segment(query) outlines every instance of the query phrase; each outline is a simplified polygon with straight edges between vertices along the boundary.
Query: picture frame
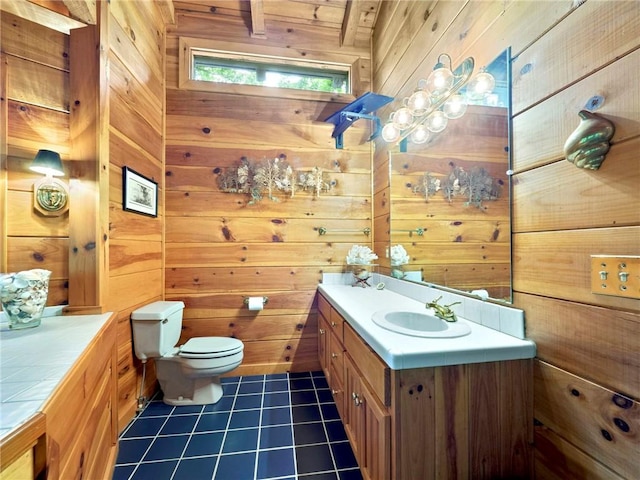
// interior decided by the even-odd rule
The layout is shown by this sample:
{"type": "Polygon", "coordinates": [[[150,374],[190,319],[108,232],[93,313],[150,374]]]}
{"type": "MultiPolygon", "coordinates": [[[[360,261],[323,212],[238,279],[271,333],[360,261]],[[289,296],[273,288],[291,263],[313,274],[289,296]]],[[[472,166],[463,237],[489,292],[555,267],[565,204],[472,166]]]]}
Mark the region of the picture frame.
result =
{"type": "Polygon", "coordinates": [[[122,167],[123,189],[123,210],[132,212],[152,217],[157,217],[158,201],[158,183],[140,174],[131,168],[125,166],[122,167]]]}

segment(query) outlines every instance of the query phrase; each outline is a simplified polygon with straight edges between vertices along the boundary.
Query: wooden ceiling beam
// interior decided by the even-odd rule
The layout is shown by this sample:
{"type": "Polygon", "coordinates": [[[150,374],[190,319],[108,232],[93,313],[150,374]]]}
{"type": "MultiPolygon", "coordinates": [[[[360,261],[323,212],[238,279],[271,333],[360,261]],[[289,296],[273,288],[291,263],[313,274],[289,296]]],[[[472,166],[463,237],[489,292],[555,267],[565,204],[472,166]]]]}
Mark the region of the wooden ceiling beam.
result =
{"type": "Polygon", "coordinates": [[[71,17],[89,25],[95,25],[97,21],[96,4],[96,0],[63,0],[64,4],[69,11],[71,17]]]}
{"type": "Polygon", "coordinates": [[[343,19],[341,37],[341,44],[344,46],[354,46],[358,27],[359,26],[361,9],[360,10],[359,0],[347,0],[346,5],[344,18],[343,19]]]}
{"type": "Polygon", "coordinates": [[[28,20],[68,35],[72,29],[85,27],[85,24],[77,20],[33,2],[22,0],[0,0],[0,4],[1,10],[11,13],[21,18],[28,20]]]}
{"type": "Polygon", "coordinates": [[[266,34],[264,14],[264,0],[250,0],[252,26],[251,27],[251,38],[266,38],[266,34]]]}
{"type": "Polygon", "coordinates": [[[159,9],[164,20],[165,24],[176,24],[175,17],[175,9],[174,4],[172,0],[156,0],[156,3],[159,9]]]}

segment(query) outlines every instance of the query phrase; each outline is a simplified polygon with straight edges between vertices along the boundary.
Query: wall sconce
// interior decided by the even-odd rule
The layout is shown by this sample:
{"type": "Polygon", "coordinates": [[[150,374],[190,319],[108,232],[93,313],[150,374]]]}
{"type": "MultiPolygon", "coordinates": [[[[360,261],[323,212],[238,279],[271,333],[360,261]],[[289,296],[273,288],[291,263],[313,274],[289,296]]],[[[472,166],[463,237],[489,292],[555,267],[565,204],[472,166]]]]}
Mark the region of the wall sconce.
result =
{"type": "Polygon", "coordinates": [[[434,133],[442,132],[446,128],[448,121],[462,117],[467,110],[467,99],[475,101],[483,98],[491,92],[495,86],[495,80],[490,73],[482,71],[470,81],[474,66],[474,59],[470,57],[466,58],[456,69],[452,70],[451,65],[451,58],[446,54],[441,54],[436,65],[426,80],[422,78],[418,83],[418,88],[408,97],[403,100],[403,104],[401,108],[390,114],[389,120],[382,129],[382,138],[388,143],[400,143],[402,149],[405,139],[417,144],[426,143],[434,133]],[[458,93],[467,84],[466,97],[458,93]]]}
{"type": "Polygon", "coordinates": [[[56,176],[64,176],[64,173],[60,156],[57,152],[41,149],[36,155],[29,168],[32,171],[46,175],[45,177],[35,182],[33,186],[34,192],[34,208],[43,215],[50,216],[58,216],[64,214],[68,209],[69,190],[67,185],[59,179],[53,178],[56,176]]]}

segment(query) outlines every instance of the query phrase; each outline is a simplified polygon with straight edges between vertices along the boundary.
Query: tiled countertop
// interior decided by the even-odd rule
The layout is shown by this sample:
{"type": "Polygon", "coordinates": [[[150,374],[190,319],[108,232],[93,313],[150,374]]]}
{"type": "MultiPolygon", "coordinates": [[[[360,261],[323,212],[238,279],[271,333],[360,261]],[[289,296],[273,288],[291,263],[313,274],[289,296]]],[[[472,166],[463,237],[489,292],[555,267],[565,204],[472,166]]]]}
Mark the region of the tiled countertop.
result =
{"type": "Polygon", "coordinates": [[[41,409],[43,405],[81,354],[112,315],[110,312],[98,315],[49,316],[42,318],[41,326],[23,330],[9,330],[7,323],[0,323],[0,440],[16,429],[41,409]]]}
{"type": "Polygon", "coordinates": [[[465,336],[454,338],[425,338],[406,335],[393,332],[376,325],[371,318],[373,313],[380,310],[397,309],[407,309],[413,311],[425,311],[425,303],[388,289],[362,288],[336,284],[320,284],[319,289],[353,328],[390,367],[397,370],[415,368],[462,364],[533,358],[536,352],[535,343],[525,338],[519,338],[470,320],[460,315],[458,321],[466,323],[471,327],[471,333],[465,336]]]}

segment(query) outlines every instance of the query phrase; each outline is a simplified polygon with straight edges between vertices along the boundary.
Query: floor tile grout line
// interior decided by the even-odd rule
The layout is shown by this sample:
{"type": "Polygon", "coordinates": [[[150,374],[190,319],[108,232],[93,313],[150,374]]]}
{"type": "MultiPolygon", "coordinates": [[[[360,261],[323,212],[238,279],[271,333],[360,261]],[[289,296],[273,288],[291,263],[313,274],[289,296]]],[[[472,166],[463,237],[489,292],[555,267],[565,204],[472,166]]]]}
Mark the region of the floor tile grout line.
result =
{"type": "MultiPolygon", "coordinates": [[[[143,463],[144,458],[151,448],[155,441],[158,437],[160,432],[164,426],[168,421],[170,417],[172,412],[175,410],[175,406],[171,408],[171,409],[166,416],[165,420],[160,427],[158,431],[149,444],[149,445],[145,451],[141,456],[136,466],[132,471],[129,477],[130,480],[134,477],[135,473],[138,469],[143,463]]],[[[142,414],[147,407],[148,407],[150,403],[149,401],[141,413],[142,414]]]]}
{"type": "Polygon", "coordinates": [[[288,371],[286,380],[288,388],[287,389],[289,404],[289,409],[291,432],[292,443],[294,458],[294,478],[297,479],[298,477],[298,472],[297,468],[298,462],[296,445],[294,424],[293,407],[292,398],[291,391],[292,393],[291,382],[291,376],[288,371]]]}
{"type": "Polygon", "coordinates": [[[321,419],[323,429],[331,457],[334,468],[334,471],[339,479],[338,469],[337,465],[331,444],[326,426],[326,422],[324,417],[324,413],[320,405],[319,398],[316,386],[316,382],[313,380],[314,376],[311,376],[312,384],[314,388],[314,391],[316,398],[321,419]]]}
{"type": "MultiPolygon", "coordinates": [[[[184,446],[172,473],[170,480],[174,480],[173,479],[180,465],[180,462],[184,460],[184,455],[193,436],[193,435],[203,411],[204,411],[204,405],[202,405],[199,414],[198,412],[198,417],[195,422],[188,437],[187,441],[184,446]]],[[[217,464],[217,459],[216,462],[217,464]]]]}
{"type": "Polygon", "coordinates": [[[220,462],[220,457],[222,456],[225,442],[233,414],[235,404],[237,399],[242,377],[239,377],[239,380],[235,390],[232,403],[230,407],[229,416],[226,425],[216,461],[216,465],[212,474],[212,480],[215,479],[220,462]]]}
{"type": "Polygon", "coordinates": [[[258,478],[259,453],[260,449],[260,444],[262,424],[262,409],[264,402],[264,396],[266,388],[266,381],[267,375],[265,375],[263,382],[262,388],[261,401],[259,412],[258,427],[257,439],[256,448],[256,454],[254,468],[254,479],[258,478]]]}

